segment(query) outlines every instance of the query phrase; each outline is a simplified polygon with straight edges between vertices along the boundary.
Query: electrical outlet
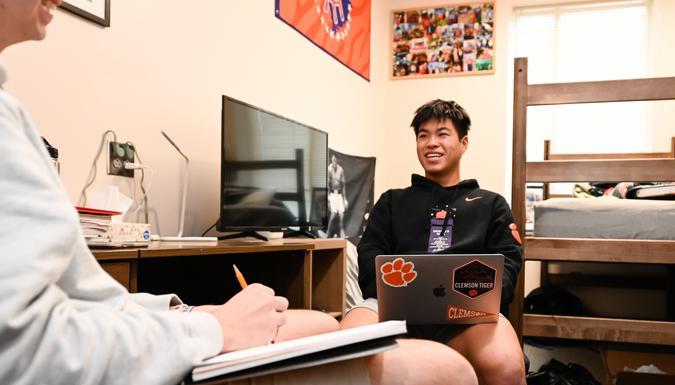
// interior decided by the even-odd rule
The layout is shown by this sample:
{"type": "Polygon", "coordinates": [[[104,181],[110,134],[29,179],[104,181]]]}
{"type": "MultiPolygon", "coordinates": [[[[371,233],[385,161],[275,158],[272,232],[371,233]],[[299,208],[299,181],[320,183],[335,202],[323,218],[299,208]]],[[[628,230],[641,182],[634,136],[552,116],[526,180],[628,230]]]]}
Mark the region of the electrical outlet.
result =
{"type": "Polygon", "coordinates": [[[127,162],[134,162],[135,154],[134,148],[131,144],[116,142],[109,142],[108,153],[109,153],[108,160],[109,158],[107,170],[108,175],[114,175],[134,178],[134,169],[125,169],[124,164],[127,162]]]}

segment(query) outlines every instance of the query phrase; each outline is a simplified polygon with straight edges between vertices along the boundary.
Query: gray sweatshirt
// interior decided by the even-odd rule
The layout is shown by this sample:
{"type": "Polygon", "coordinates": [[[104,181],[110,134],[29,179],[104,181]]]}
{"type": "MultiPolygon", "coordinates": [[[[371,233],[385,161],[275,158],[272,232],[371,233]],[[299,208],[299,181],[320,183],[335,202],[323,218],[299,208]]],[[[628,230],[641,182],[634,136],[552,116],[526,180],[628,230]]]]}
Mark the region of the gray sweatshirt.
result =
{"type": "Polygon", "coordinates": [[[176,297],[128,294],[127,290],[104,272],[86,246],[77,215],[49,159],[41,139],[18,103],[0,88],[0,384],[145,384],[177,384],[193,365],[205,358],[217,354],[222,344],[222,335],[217,320],[209,314],[201,312],[183,313],[169,311],[169,304],[176,297]]]}

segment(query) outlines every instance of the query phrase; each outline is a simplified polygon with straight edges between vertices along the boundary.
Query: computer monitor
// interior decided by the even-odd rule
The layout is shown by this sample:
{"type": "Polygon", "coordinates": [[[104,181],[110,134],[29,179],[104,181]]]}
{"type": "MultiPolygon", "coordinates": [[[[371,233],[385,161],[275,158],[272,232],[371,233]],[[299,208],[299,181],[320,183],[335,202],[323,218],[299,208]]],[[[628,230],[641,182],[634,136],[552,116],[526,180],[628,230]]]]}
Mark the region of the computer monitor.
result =
{"type": "Polygon", "coordinates": [[[220,217],[217,227],[218,231],[277,231],[289,229],[304,230],[327,227],[327,193],[328,135],[323,131],[278,115],[227,96],[222,96],[221,176],[220,217]]]}

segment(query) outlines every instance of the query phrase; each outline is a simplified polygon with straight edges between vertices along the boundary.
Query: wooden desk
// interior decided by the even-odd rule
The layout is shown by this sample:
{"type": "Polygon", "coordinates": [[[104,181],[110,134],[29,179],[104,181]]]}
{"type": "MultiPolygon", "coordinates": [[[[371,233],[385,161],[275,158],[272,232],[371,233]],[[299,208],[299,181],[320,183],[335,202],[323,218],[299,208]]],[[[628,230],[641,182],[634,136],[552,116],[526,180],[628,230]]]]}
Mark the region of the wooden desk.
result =
{"type": "Polygon", "coordinates": [[[139,249],[118,249],[114,250],[100,249],[92,250],[92,252],[105,271],[124,286],[131,292],[137,292],[137,261],[139,257],[139,249]]]}
{"type": "Polygon", "coordinates": [[[322,310],[334,316],[342,315],[345,304],[346,241],[337,239],[281,239],[266,242],[242,240],[221,241],[217,243],[167,242],[152,242],[148,248],[116,250],[92,250],[95,256],[104,269],[132,292],[138,291],[158,294],[167,293],[176,293],[187,303],[198,305],[223,303],[240,289],[230,266],[235,262],[249,283],[259,282],[271,287],[279,294],[289,298],[290,307],[322,310]]]}

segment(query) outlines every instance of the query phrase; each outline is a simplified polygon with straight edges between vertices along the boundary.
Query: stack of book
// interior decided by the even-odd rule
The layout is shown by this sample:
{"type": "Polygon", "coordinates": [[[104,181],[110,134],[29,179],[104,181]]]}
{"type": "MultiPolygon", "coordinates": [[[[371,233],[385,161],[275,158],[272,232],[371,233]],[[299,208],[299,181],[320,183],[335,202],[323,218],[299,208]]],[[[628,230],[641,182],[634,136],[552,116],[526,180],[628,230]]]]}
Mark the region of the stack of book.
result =
{"type": "Polygon", "coordinates": [[[121,212],[104,210],[82,207],[76,207],[79,215],[81,227],[88,244],[93,243],[103,242],[107,241],[108,235],[112,227],[112,216],[121,215],[121,212]]]}
{"type": "Polygon", "coordinates": [[[144,247],[149,244],[150,236],[150,225],[141,223],[121,223],[113,220],[113,217],[122,214],[121,212],[96,209],[80,207],[76,207],[80,217],[80,224],[88,245],[91,247],[144,247]]]}

